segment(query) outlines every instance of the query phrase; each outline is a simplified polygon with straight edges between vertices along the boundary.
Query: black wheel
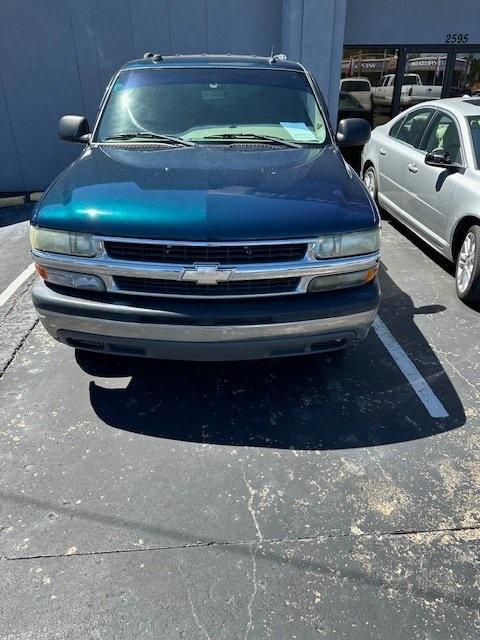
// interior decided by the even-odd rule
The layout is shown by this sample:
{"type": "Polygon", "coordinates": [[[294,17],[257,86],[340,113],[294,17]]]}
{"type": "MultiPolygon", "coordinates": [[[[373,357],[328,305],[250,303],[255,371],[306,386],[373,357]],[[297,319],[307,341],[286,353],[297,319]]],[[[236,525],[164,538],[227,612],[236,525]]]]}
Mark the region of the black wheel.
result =
{"type": "Polygon", "coordinates": [[[473,225],[468,229],[457,257],[456,266],[456,288],[458,296],[461,300],[467,303],[480,302],[480,225],[473,225]]]}
{"type": "Polygon", "coordinates": [[[374,201],[376,201],[377,197],[377,180],[376,173],[374,168],[371,164],[365,171],[363,177],[363,181],[367,190],[374,201]]]}

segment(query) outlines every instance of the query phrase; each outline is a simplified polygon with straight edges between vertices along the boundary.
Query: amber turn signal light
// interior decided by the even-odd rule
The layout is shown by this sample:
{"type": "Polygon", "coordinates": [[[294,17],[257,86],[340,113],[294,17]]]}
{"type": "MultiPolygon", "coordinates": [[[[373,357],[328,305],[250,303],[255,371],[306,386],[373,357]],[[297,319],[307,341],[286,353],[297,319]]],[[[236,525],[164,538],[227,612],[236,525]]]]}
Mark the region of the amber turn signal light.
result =
{"type": "Polygon", "coordinates": [[[48,278],[48,273],[47,269],[43,266],[36,263],[35,264],[35,269],[42,279],[47,280],[48,278]]]}
{"type": "Polygon", "coordinates": [[[376,266],[370,269],[366,272],[365,279],[365,283],[369,282],[374,279],[378,271],[378,265],[376,265],[376,266]]]}

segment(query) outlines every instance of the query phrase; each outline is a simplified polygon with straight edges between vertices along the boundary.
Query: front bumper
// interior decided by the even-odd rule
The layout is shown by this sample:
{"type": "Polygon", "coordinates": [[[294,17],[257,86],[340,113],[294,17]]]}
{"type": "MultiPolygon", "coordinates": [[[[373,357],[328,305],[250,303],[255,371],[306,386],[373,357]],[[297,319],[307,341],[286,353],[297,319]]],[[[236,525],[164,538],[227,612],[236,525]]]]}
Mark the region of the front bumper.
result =
{"type": "Polygon", "coordinates": [[[342,348],[365,338],[375,318],[379,301],[379,286],[376,280],[364,286],[345,290],[283,298],[234,301],[191,301],[139,299],[133,302],[132,297],[80,296],[37,282],[32,290],[33,301],[44,327],[56,339],[73,347],[115,354],[182,360],[214,361],[255,359],[308,354],[342,348]]]}

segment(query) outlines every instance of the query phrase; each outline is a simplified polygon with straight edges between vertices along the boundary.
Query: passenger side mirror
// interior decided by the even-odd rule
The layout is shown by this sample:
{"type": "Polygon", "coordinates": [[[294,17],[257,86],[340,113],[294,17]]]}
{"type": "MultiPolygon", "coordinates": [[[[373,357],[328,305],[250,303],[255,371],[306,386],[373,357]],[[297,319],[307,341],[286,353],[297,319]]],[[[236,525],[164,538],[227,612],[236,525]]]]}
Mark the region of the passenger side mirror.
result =
{"type": "Polygon", "coordinates": [[[425,158],[425,164],[432,166],[446,168],[450,168],[455,166],[448,152],[442,148],[437,148],[432,151],[428,153],[425,158]]]}
{"type": "Polygon", "coordinates": [[[87,118],[83,116],[71,115],[65,115],[59,120],[58,133],[60,139],[71,142],[87,143],[89,141],[90,133],[90,127],[87,118]]]}
{"type": "Polygon", "coordinates": [[[346,118],[348,119],[343,119],[339,122],[336,135],[339,146],[343,148],[348,147],[356,147],[365,145],[369,141],[371,133],[371,128],[367,121],[361,118],[346,118]]]}

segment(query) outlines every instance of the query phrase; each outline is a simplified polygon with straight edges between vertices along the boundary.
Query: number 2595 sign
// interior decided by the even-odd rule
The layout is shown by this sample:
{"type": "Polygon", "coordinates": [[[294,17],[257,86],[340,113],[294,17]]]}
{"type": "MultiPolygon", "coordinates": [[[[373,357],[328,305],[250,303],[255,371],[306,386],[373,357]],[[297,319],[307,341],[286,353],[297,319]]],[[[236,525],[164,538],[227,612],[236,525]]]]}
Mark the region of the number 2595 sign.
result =
{"type": "Polygon", "coordinates": [[[446,35],[445,43],[450,44],[457,44],[468,43],[470,37],[470,33],[450,33],[446,35]]]}

